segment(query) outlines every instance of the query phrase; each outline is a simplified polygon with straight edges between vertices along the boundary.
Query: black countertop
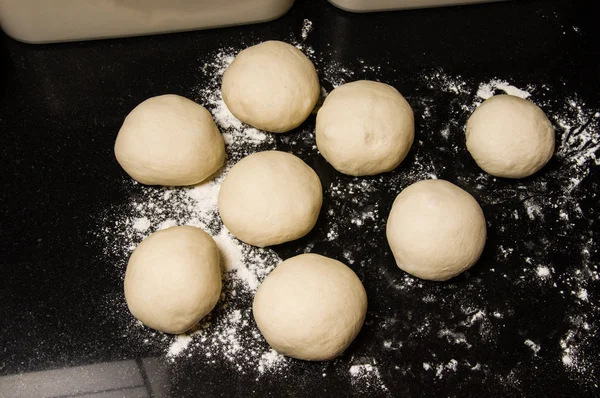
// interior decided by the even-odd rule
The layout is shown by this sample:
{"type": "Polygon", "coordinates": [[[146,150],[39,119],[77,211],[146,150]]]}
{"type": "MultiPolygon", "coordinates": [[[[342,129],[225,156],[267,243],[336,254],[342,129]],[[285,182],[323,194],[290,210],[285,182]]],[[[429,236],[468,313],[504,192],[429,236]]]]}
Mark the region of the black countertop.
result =
{"type": "MultiPolygon", "coordinates": [[[[284,17],[270,23],[187,33],[64,44],[28,45],[1,37],[2,82],[0,104],[2,171],[0,195],[0,397],[98,394],[92,396],[475,396],[597,396],[600,388],[600,284],[598,244],[598,182],[600,55],[598,19],[581,1],[515,1],[458,7],[369,14],[348,14],[323,1],[299,1],[284,17]],[[131,221],[149,213],[147,203],[157,203],[164,190],[133,185],[114,159],[113,143],[125,115],[145,98],[166,93],[182,94],[216,110],[207,98],[218,79],[218,57],[271,38],[296,43],[312,56],[327,92],[343,81],[373,78],[396,86],[414,108],[417,128],[415,144],[405,162],[391,174],[361,179],[338,174],[315,152],[313,116],[293,133],[266,138],[246,151],[275,148],[297,154],[320,173],[326,200],[319,223],[306,238],[271,249],[283,259],[306,250],[331,256],[351,266],[363,281],[370,299],[367,320],[358,338],[341,358],[324,364],[285,359],[269,369],[271,355],[250,317],[251,292],[228,282],[224,298],[201,333],[187,342],[137,326],[125,307],[121,284],[129,249],[143,237],[131,221]],[[481,261],[470,271],[446,283],[418,281],[396,268],[385,239],[385,221],[394,197],[411,182],[436,176],[456,183],[478,198],[488,221],[488,240],[481,261]],[[464,147],[464,122],[488,90],[515,92],[517,86],[545,110],[557,130],[557,154],[542,171],[522,181],[494,179],[479,170],[464,147]],[[207,350],[203,336],[232,333],[226,326],[239,325],[238,348],[207,350]],[[237,316],[227,308],[238,308],[246,324],[224,322],[237,316]]],[[[246,152],[239,149],[230,155],[233,162],[246,152]]],[[[176,214],[177,201],[167,211],[176,214]]]]}

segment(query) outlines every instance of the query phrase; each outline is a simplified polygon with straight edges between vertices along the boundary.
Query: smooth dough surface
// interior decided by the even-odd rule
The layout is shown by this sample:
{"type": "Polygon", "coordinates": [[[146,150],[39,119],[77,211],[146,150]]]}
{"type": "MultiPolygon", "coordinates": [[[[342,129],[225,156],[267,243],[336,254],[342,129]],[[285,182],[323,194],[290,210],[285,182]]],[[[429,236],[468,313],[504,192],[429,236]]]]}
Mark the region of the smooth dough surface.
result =
{"type": "Polygon", "coordinates": [[[182,186],[197,184],[213,174],[223,165],[225,158],[225,148],[223,139],[211,115],[206,109],[192,101],[178,95],[164,95],[148,99],[136,107],[126,118],[117,137],[114,150],[118,162],[129,175],[140,183],[149,185],[182,186]]]}
{"type": "Polygon", "coordinates": [[[449,182],[442,180],[424,180],[413,184],[403,190],[394,201],[387,223],[386,230],[387,238],[398,267],[412,275],[423,279],[441,281],[449,279],[470,268],[479,258],[486,242],[486,221],[482,210],[477,202],[469,193],[449,182]]]}
{"type": "Polygon", "coordinates": [[[188,226],[177,226],[153,233],[138,246],[131,255],[126,271],[124,283],[125,296],[129,309],[134,316],[147,326],[166,333],[179,334],[188,330],[213,309],[220,296],[222,286],[219,251],[213,239],[199,228],[188,226]]]}
{"type": "Polygon", "coordinates": [[[255,296],[253,307],[254,318],[261,332],[271,347],[283,355],[305,360],[323,361],[332,359],[342,354],[358,334],[364,322],[367,308],[367,295],[361,282],[354,272],[341,262],[316,254],[303,254],[291,258],[278,265],[261,284],[255,296]]]}
{"type": "Polygon", "coordinates": [[[224,224],[235,237],[249,244],[261,247],[283,243],[297,239],[307,234],[315,226],[322,204],[322,187],[318,176],[310,167],[299,158],[291,154],[278,151],[265,151],[249,155],[232,167],[221,186],[218,198],[218,209],[224,224]]]}
{"type": "Polygon", "coordinates": [[[545,114],[538,106],[527,100],[512,95],[498,95],[485,100],[475,111],[468,120],[466,131],[466,147],[478,165],[489,174],[500,177],[511,178],[524,178],[537,172],[548,162],[554,153],[555,145],[555,130],[545,114]]]}
{"type": "Polygon", "coordinates": [[[222,95],[225,103],[234,116],[243,122],[262,130],[277,133],[287,132],[300,125],[310,114],[315,106],[320,95],[320,85],[314,65],[302,52],[292,45],[278,41],[269,41],[247,48],[239,53],[224,74],[222,82],[222,95]]]}
{"type": "Polygon", "coordinates": [[[356,81],[335,88],[327,97],[317,115],[316,126],[316,144],[323,157],[335,168],[342,173],[357,176],[372,175],[393,170],[403,161],[411,147],[414,139],[414,116],[410,105],[396,89],[386,84],[370,81],[356,81]]]}

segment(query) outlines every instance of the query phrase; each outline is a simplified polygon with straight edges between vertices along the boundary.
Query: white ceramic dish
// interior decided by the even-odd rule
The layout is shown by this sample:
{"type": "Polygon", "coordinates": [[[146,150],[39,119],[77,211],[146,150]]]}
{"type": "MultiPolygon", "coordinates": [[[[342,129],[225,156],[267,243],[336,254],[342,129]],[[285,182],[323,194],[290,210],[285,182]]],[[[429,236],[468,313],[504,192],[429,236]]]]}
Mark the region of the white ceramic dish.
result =
{"type": "Polygon", "coordinates": [[[459,5],[497,1],[501,0],[328,0],[333,4],[338,7],[347,11],[356,12],[367,12],[416,8],[434,7],[441,6],[459,5]]]}
{"type": "Polygon", "coordinates": [[[287,12],[295,0],[0,0],[0,25],[7,34],[20,41],[31,43],[42,43],[131,36],[201,29],[269,21],[277,18],[287,12]]]}

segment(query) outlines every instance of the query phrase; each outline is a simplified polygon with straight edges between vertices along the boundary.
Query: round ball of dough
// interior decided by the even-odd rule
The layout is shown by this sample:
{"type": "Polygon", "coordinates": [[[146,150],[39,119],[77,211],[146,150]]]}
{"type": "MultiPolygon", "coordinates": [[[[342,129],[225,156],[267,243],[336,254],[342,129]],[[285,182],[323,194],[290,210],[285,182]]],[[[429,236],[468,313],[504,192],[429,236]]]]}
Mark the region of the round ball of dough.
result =
{"type": "Polygon", "coordinates": [[[213,309],[220,296],[222,287],[219,251],[213,239],[199,228],[188,226],[177,226],[153,233],[138,246],[131,255],[127,268],[124,281],[125,298],[130,311],[138,319],[147,326],[166,333],[179,334],[188,330],[213,309]]]}
{"type": "Polygon", "coordinates": [[[410,105],[396,89],[386,84],[370,81],[357,81],[337,87],[327,97],[317,115],[316,124],[316,141],[318,149],[326,160],[336,169],[342,173],[357,176],[372,175],[393,170],[403,161],[412,145],[414,138],[414,116],[410,105]]]}
{"type": "Polygon", "coordinates": [[[140,183],[150,185],[181,186],[197,184],[216,172],[223,165],[225,158],[225,148],[223,139],[209,112],[204,108],[192,101],[178,95],[163,95],[148,99],[136,107],[126,118],[118,134],[115,145],[115,154],[118,162],[129,175],[140,183]]]}
{"type": "Polygon", "coordinates": [[[218,209],[224,224],[235,237],[249,244],[261,247],[283,243],[297,239],[307,234],[315,226],[322,204],[322,187],[318,176],[310,167],[299,158],[291,154],[277,151],[266,151],[253,154],[241,160],[230,170],[221,187],[218,198],[218,209]]]}
{"type": "Polygon", "coordinates": [[[512,95],[498,95],[485,100],[475,111],[468,120],[466,131],[466,147],[478,165],[487,173],[498,177],[515,178],[522,178],[532,175],[542,168],[552,157],[555,147],[555,132],[552,125],[544,113],[539,107],[527,100],[512,95]]]}
{"type": "Polygon", "coordinates": [[[300,50],[289,44],[277,41],[268,41],[248,48],[240,52],[225,72],[222,82],[222,95],[225,103],[233,115],[243,122],[262,130],[277,133],[286,132],[298,126],[308,117],[315,106],[320,95],[320,85],[314,65],[300,50]]]}
{"type": "Polygon", "coordinates": [[[468,269],[479,259],[486,241],[486,223],[483,212],[476,200],[467,192],[453,184],[443,180],[424,180],[413,184],[403,190],[394,201],[386,226],[387,239],[398,267],[416,277],[429,280],[442,281],[450,279],[468,269]]]}
{"type": "Polygon", "coordinates": [[[330,360],[342,354],[358,334],[364,322],[367,308],[367,296],[362,283],[353,271],[341,262],[316,254],[302,254],[284,261],[273,270],[260,286],[255,296],[253,307],[253,314],[259,329],[271,347],[281,354],[299,359],[321,361],[330,360]]]}

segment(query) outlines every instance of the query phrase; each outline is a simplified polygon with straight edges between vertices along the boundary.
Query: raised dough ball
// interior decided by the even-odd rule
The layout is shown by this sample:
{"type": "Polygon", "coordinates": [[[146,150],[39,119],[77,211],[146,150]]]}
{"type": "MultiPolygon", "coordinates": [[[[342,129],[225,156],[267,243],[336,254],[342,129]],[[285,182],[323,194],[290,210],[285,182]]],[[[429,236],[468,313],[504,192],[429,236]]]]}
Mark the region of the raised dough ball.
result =
{"type": "Polygon", "coordinates": [[[320,87],[318,77],[313,64],[300,50],[289,44],[277,41],[268,41],[248,48],[240,52],[225,72],[222,82],[222,95],[225,103],[234,116],[243,122],[260,129],[276,133],[286,132],[298,126],[308,117],[315,106],[320,95],[320,87]]]}
{"type": "Polygon", "coordinates": [[[552,157],[555,147],[555,130],[544,113],[539,107],[527,100],[512,95],[499,95],[490,98],[483,102],[475,111],[468,120],[466,131],[466,147],[478,165],[489,174],[500,177],[513,178],[522,178],[532,175],[542,168],[552,157]]]}
{"type": "Polygon", "coordinates": [[[218,209],[224,224],[235,237],[249,244],[261,247],[283,243],[297,239],[307,234],[315,226],[322,203],[322,188],[319,178],[315,172],[299,158],[291,154],[277,151],[266,151],[253,154],[241,160],[230,170],[221,187],[218,198],[218,209]]]}
{"type": "Polygon", "coordinates": [[[224,141],[210,114],[206,109],[192,101],[178,95],[164,95],[148,99],[136,107],[126,118],[118,134],[115,145],[115,154],[119,163],[130,176],[141,183],[149,185],[180,186],[197,184],[216,172],[224,164],[225,154],[224,141]]]}
{"type": "Polygon", "coordinates": [[[469,193],[449,182],[442,180],[424,180],[413,184],[403,190],[394,201],[386,226],[387,239],[398,267],[412,275],[424,279],[442,281],[449,279],[468,269],[479,259],[486,241],[486,222],[482,210],[477,202],[469,193]]]}
{"type": "Polygon", "coordinates": [[[131,255],[126,271],[124,283],[125,297],[131,313],[144,324],[152,328],[166,333],[179,334],[188,330],[213,309],[220,296],[222,286],[219,251],[213,239],[199,228],[188,226],[177,226],[153,233],[138,246],[131,255]]]}
{"type": "Polygon", "coordinates": [[[414,116],[410,105],[396,89],[386,84],[370,81],[357,81],[337,87],[329,94],[318,113],[316,123],[316,140],[317,146],[322,155],[334,168],[343,173],[356,176],[371,175],[394,170],[406,156],[414,140],[414,116]]]}
{"type": "Polygon", "coordinates": [[[364,322],[367,308],[367,298],[365,290],[360,280],[352,270],[340,262],[317,254],[302,254],[284,261],[273,270],[260,286],[256,294],[253,305],[253,314],[259,329],[271,347],[281,354],[299,359],[321,361],[330,360],[342,354],[358,334],[364,322]]]}

